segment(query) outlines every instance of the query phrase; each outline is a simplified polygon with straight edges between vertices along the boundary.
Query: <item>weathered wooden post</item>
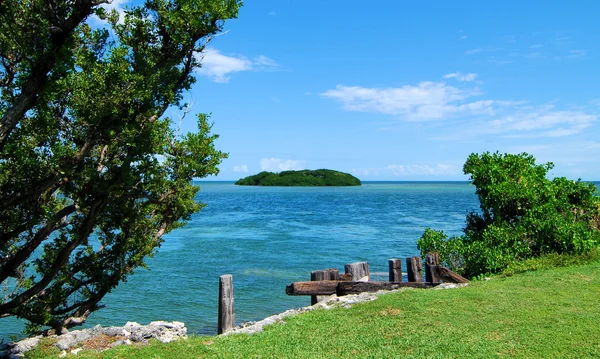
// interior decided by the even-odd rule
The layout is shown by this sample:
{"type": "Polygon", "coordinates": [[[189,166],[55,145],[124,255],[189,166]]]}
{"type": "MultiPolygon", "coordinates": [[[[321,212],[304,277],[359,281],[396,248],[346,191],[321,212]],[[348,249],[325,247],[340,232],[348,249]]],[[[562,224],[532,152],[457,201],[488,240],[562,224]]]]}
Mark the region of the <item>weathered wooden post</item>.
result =
{"type": "Polygon", "coordinates": [[[407,272],[408,282],[424,282],[422,274],[422,268],[421,257],[417,256],[406,258],[407,272]]]}
{"type": "Polygon", "coordinates": [[[219,296],[218,319],[218,334],[224,333],[235,327],[234,293],[232,274],[221,275],[219,281],[219,296]]]}
{"type": "MultiPolygon", "coordinates": [[[[334,280],[340,280],[339,270],[336,268],[328,268],[330,269],[311,271],[311,281],[334,280]]],[[[311,295],[311,306],[317,303],[328,296],[323,296],[311,295]]]]}
{"type": "Polygon", "coordinates": [[[368,282],[370,278],[370,270],[368,262],[354,262],[356,263],[346,264],[345,267],[345,273],[352,275],[352,281],[357,281],[368,282]]]}
{"type": "Polygon", "coordinates": [[[401,260],[399,259],[393,258],[395,259],[389,259],[389,281],[394,283],[398,283],[402,282],[402,275],[401,260]]]}
{"type": "Polygon", "coordinates": [[[426,282],[435,283],[440,283],[440,278],[438,273],[437,266],[439,266],[439,254],[436,252],[431,252],[427,254],[425,264],[425,270],[426,282]]]}

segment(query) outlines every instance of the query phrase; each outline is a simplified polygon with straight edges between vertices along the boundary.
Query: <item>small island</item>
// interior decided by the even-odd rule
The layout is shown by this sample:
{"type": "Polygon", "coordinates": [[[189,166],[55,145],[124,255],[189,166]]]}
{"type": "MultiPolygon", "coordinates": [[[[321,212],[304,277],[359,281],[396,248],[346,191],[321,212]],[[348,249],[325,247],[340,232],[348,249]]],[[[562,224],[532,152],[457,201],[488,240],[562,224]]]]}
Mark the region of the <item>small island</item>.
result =
{"type": "Polygon", "coordinates": [[[237,181],[234,185],[257,186],[361,186],[361,181],[357,178],[347,173],[326,169],[314,170],[284,171],[277,173],[264,171],[257,174],[243,178],[237,181]]]}

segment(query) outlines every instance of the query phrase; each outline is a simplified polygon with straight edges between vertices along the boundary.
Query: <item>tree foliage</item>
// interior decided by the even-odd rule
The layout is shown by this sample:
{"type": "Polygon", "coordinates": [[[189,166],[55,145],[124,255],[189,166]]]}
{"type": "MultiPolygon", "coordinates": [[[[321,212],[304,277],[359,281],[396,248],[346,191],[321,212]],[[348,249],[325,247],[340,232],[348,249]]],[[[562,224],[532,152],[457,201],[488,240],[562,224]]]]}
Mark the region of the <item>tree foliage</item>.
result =
{"type": "Polygon", "coordinates": [[[206,115],[198,115],[198,132],[180,135],[164,112],[172,105],[184,110],[182,95],[194,82],[193,71],[200,66],[198,55],[214,35],[221,31],[225,20],[236,17],[241,2],[237,0],[148,0],[142,5],[128,10],[120,23],[116,11],[108,12],[98,6],[107,0],[5,0],[0,2],[0,279],[4,294],[0,299],[0,317],[18,316],[37,326],[47,325],[60,330],[82,323],[90,313],[100,308],[100,300],[156,250],[164,234],[181,225],[204,206],[193,199],[199,189],[191,184],[191,179],[218,173],[217,165],[227,156],[213,147],[215,138],[206,115]],[[91,27],[87,21],[94,13],[106,26],[91,27]]]}
{"type": "Polygon", "coordinates": [[[361,183],[359,179],[347,173],[325,169],[316,170],[284,171],[277,173],[264,171],[257,174],[240,179],[234,184],[238,185],[261,186],[360,186],[361,183]]]}
{"type": "Polygon", "coordinates": [[[499,272],[515,261],[551,253],[583,253],[600,245],[600,204],[596,187],[590,183],[569,180],[563,177],[548,179],[547,174],[553,167],[552,163],[537,165],[533,157],[525,153],[517,154],[470,154],[463,168],[465,174],[469,174],[479,199],[481,211],[467,214],[463,236],[449,238],[443,232],[427,228],[417,244],[424,255],[430,251],[438,251],[442,262],[468,277],[499,272]]]}

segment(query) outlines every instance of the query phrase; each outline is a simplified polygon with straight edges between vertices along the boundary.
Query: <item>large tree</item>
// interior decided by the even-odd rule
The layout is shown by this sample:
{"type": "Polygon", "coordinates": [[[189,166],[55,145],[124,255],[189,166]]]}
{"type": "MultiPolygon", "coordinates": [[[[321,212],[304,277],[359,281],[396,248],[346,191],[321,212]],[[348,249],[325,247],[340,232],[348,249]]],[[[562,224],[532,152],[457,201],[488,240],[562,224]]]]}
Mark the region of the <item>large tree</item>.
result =
{"type": "Polygon", "coordinates": [[[165,112],[172,107],[184,111],[182,95],[194,82],[193,71],[200,66],[199,55],[213,36],[221,31],[225,20],[237,17],[240,0],[150,0],[127,11],[121,20],[116,11],[108,12],[101,7],[107,0],[2,0],[0,4],[0,223],[0,317],[15,316],[26,319],[35,326],[45,325],[61,330],[82,323],[90,313],[100,308],[100,300],[157,249],[164,234],[181,225],[204,206],[194,199],[198,190],[190,180],[218,173],[217,165],[227,156],[214,148],[214,135],[205,115],[198,115],[198,132],[180,134],[165,112]],[[98,17],[90,27],[90,16],[98,17]]]}

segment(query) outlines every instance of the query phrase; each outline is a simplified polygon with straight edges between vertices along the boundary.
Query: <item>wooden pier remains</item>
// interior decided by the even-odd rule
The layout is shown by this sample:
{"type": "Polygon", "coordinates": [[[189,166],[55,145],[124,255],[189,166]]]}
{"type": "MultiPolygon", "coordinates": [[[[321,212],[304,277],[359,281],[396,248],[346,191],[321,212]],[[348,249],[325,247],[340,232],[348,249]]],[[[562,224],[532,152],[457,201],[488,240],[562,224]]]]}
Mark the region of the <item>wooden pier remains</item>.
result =
{"type": "MultiPolygon", "coordinates": [[[[460,283],[470,282],[465,278],[447,268],[440,265],[438,253],[432,252],[427,255],[425,261],[425,278],[424,280],[421,258],[417,256],[406,258],[407,282],[403,282],[401,260],[396,258],[389,259],[389,281],[370,281],[370,267],[368,262],[357,262],[344,265],[345,274],[340,275],[338,268],[312,271],[310,281],[295,282],[286,286],[286,294],[296,296],[311,296],[311,306],[334,294],[340,296],[385,290],[393,290],[403,288],[432,288],[439,285],[443,282],[460,283]]],[[[232,275],[228,274],[219,277],[218,335],[235,328],[235,318],[233,280],[232,275]]]]}
{"type": "MultiPolygon", "coordinates": [[[[330,269],[311,271],[311,281],[339,281],[340,279],[339,270],[336,268],[328,268],[330,269]]],[[[324,296],[312,295],[311,298],[311,305],[313,305],[324,299],[324,296]]]]}
{"type": "Polygon", "coordinates": [[[409,287],[414,288],[431,288],[439,285],[442,281],[456,283],[468,283],[468,280],[447,268],[439,265],[439,254],[434,252],[427,254],[425,262],[425,280],[423,276],[422,259],[418,256],[406,258],[407,272],[407,282],[402,282],[402,269],[400,259],[394,258],[389,260],[389,281],[370,281],[369,263],[365,262],[358,262],[345,265],[345,274],[340,276],[334,268],[320,271],[312,271],[311,276],[311,281],[295,282],[286,287],[286,295],[312,295],[311,304],[316,304],[321,298],[335,294],[339,296],[367,292],[375,292],[381,290],[390,290],[409,287]]]}

